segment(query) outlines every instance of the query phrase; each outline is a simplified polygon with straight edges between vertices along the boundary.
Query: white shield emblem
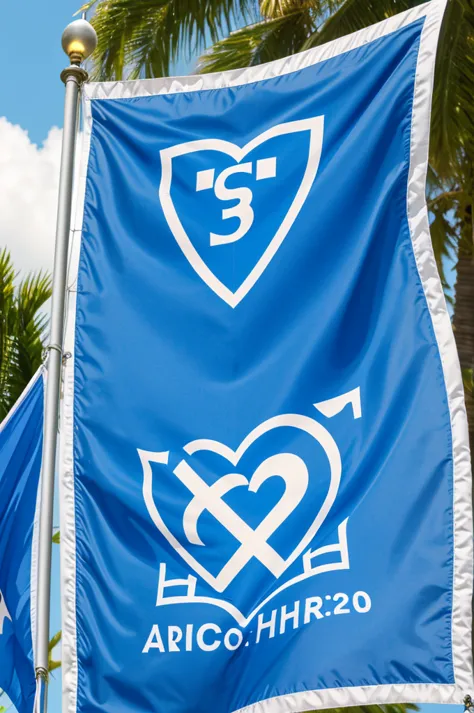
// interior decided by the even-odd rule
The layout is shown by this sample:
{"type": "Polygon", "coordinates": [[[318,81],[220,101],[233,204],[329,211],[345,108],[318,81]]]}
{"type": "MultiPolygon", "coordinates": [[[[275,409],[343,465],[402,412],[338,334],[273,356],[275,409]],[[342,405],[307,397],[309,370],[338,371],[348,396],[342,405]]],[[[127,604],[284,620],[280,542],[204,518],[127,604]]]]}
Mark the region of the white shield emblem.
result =
{"type": "Polygon", "coordinates": [[[222,139],[204,139],[183,143],[164,149],[160,152],[162,171],[159,193],[160,202],[170,230],[188,261],[199,276],[215,293],[234,309],[260,278],[286,237],[297,217],[310,191],[318,170],[322,149],[324,117],[319,116],[277,125],[257,136],[243,147],[222,139]],[[196,191],[212,188],[218,200],[222,200],[226,206],[233,198],[240,202],[222,209],[223,218],[239,218],[239,228],[229,235],[219,235],[209,232],[210,246],[216,246],[238,241],[247,235],[253,223],[252,193],[249,188],[229,189],[225,181],[237,173],[252,174],[257,181],[270,178],[277,187],[274,203],[278,203],[278,191],[285,190],[286,186],[278,184],[278,176],[276,172],[276,157],[258,161],[256,166],[243,160],[255,149],[276,137],[294,134],[299,132],[309,132],[308,154],[300,159],[305,162],[303,176],[290,205],[274,234],[270,237],[266,248],[250,271],[237,288],[232,289],[223,282],[207,264],[194,245],[192,236],[188,235],[179,216],[171,194],[173,179],[173,160],[178,157],[203,151],[221,152],[232,158],[236,163],[233,167],[229,167],[216,178],[213,170],[201,171],[197,178],[196,191]]]}

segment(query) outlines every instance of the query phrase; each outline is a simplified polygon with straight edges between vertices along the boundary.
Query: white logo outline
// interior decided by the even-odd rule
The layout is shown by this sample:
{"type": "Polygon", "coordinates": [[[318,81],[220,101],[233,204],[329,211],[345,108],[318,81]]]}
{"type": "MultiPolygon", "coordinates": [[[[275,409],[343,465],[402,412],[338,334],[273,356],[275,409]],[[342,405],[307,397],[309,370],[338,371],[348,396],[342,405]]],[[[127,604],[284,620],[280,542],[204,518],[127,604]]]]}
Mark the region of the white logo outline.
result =
{"type": "Polygon", "coordinates": [[[337,532],[337,543],[323,546],[313,551],[308,551],[303,557],[311,556],[316,557],[335,552],[339,553],[341,560],[337,562],[332,562],[314,567],[286,581],[275,589],[246,616],[234,605],[229,600],[195,594],[196,578],[189,574],[188,580],[170,580],[165,586],[181,585],[186,584],[189,592],[183,595],[164,596],[164,592],[160,590],[160,581],[165,578],[166,568],[164,563],[160,563],[158,591],[156,606],[162,606],[180,604],[210,604],[218,607],[228,612],[241,627],[245,628],[256,615],[274,598],[282,592],[300,582],[317,575],[329,572],[349,569],[350,565],[347,538],[347,527],[349,518],[345,518],[339,526],[337,532]]]}
{"type": "MultiPolygon", "coordinates": [[[[322,506],[304,536],[286,559],[274,564],[273,575],[279,577],[293,563],[315,536],[333,505],[338,491],[342,469],[342,465],[339,450],[329,431],[316,421],[308,417],[297,414],[284,414],[269,419],[252,430],[244,439],[235,451],[221,443],[210,439],[202,439],[191,442],[184,447],[184,451],[190,455],[202,450],[210,451],[219,454],[235,466],[250,446],[263,434],[278,427],[292,427],[305,431],[321,444],[329,461],[330,469],[330,485],[322,506]]],[[[175,550],[198,575],[218,592],[223,592],[244,566],[246,562],[242,566],[226,569],[227,564],[216,577],[210,574],[207,570],[179,541],[168,528],[155,505],[152,492],[152,470],[151,463],[168,464],[169,452],[151,452],[138,449],[144,475],[143,494],[146,506],[153,522],[175,550]]],[[[212,501],[207,505],[210,512],[220,520],[222,516],[216,508],[217,503],[212,501]]],[[[219,500],[220,512],[230,510],[222,500],[219,500]]],[[[277,508],[285,497],[285,493],[273,509],[277,508]]],[[[174,474],[180,476],[175,467],[174,474]]],[[[213,489],[208,486],[208,494],[213,489]]],[[[187,469],[192,470],[187,464],[187,469]]]]}
{"type": "Polygon", "coordinates": [[[277,125],[257,136],[241,148],[234,143],[220,139],[201,139],[172,146],[160,151],[162,174],[158,193],[163,212],[169,227],[180,248],[190,264],[202,280],[225,302],[234,309],[254,286],[272,260],[292,226],[305,202],[317,174],[321,158],[324,127],[324,115],[290,122],[277,125]],[[267,247],[249,274],[234,292],[220,281],[200,256],[186,232],[179,218],[171,196],[172,174],[172,162],[175,157],[204,150],[219,151],[231,156],[238,164],[254,149],[274,137],[309,130],[310,136],[308,158],[303,178],[289,209],[267,247]]]}
{"type": "MultiPolygon", "coordinates": [[[[267,597],[246,615],[228,600],[210,596],[196,595],[197,578],[191,574],[185,579],[165,581],[166,565],[161,562],[156,606],[180,604],[212,604],[227,611],[241,627],[246,627],[261,609],[271,600],[283,591],[304,580],[322,573],[346,569],[350,568],[347,534],[348,516],[340,524],[337,530],[337,542],[320,547],[314,550],[310,549],[302,554],[303,572],[282,583],[269,593],[267,597]],[[324,554],[339,554],[340,560],[315,566],[311,563],[324,554]],[[164,588],[183,586],[187,587],[187,595],[164,595],[164,588]]],[[[295,416],[319,425],[328,435],[333,442],[339,456],[340,472],[335,484],[333,496],[332,491],[333,477],[324,504],[318,514],[316,520],[329,501],[329,507],[315,530],[314,536],[326,517],[336,498],[342,472],[342,464],[338,447],[329,432],[316,421],[308,417],[292,414],[285,414],[268,419],[251,431],[235,451],[220,442],[207,439],[198,439],[187,444],[184,449],[189,456],[201,450],[208,450],[209,443],[214,446],[213,450],[229,460],[233,458],[236,464],[247,449],[256,438],[274,427],[276,422],[289,416],[295,416]]],[[[164,530],[160,525],[162,521],[153,499],[152,488],[152,470],[151,463],[155,462],[164,464],[168,462],[169,452],[154,452],[137,449],[143,470],[143,495],[149,515],[159,531],[195,573],[209,583],[209,579],[202,575],[200,564],[191,556],[192,563],[182,553],[187,551],[172,534],[163,522],[164,530]],[[194,561],[199,565],[194,568],[194,561]]],[[[361,419],[362,413],[360,386],[352,390],[327,400],[312,404],[326,418],[330,419],[342,412],[346,406],[350,406],[354,420],[361,419]]],[[[288,425],[280,421],[279,426],[288,425]]]]}

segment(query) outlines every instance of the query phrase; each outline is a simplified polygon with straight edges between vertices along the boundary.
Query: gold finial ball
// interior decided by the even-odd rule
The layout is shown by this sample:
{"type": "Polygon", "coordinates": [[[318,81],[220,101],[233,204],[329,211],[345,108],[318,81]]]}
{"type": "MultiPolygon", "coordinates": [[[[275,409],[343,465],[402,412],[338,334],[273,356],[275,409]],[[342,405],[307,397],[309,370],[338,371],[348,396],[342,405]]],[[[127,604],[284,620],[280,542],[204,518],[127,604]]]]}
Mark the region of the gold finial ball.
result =
{"type": "Polygon", "coordinates": [[[92,54],[97,45],[97,35],[91,24],[86,19],[79,19],[70,23],[65,29],[62,35],[62,47],[64,51],[69,57],[72,62],[81,62],[92,54]]]}

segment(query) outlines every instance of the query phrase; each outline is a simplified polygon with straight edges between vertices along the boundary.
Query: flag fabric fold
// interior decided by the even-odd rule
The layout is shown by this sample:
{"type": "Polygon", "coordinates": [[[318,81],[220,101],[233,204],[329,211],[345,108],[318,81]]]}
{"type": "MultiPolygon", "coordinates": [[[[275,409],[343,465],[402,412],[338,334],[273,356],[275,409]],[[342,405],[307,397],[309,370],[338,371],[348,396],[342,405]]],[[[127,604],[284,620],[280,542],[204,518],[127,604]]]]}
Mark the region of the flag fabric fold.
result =
{"type": "Polygon", "coordinates": [[[472,689],[471,653],[472,537],[469,448],[461,376],[451,326],[431,246],[425,190],[434,63],[445,1],[434,0],[355,34],[271,64],[218,74],[85,85],[85,139],[70,280],[63,414],[62,418],[61,515],[64,713],[124,712],[272,713],[394,702],[460,702],[472,689]]]}
{"type": "Polygon", "coordinates": [[[33,646],[36,626],[36,604],[38,508],[43,429],[44,387],[44,370],[42,366],[0,426],[0,687],[5,691],[20,713],[32,713],[35,694],[35,680],[33,646]]]}

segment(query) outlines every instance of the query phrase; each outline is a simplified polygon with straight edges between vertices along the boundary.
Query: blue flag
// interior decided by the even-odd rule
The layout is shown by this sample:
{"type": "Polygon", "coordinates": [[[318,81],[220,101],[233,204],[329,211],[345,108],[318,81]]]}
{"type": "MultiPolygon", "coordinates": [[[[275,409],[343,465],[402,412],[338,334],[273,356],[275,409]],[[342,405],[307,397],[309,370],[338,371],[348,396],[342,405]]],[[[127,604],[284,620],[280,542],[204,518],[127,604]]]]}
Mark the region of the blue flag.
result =
{"type": "Polygon", "coordinates": [[[63,432],[62,517],[64,637],[66,712],[264,713],[403,701],[459,702],[471,690],[470,619],[472,577],[469,454],[461,377],[450,323],[432,251],[424,193],[434,61],[444,1],[436,0],[353,35],[269,65],[215,75],[90,85],[85,88],[86,142],[70,299],[63,432]]]}
{"type": "Polygon", "coordinates": [[[36,574],[37,570],[36,533],[38,521],[37,502],[41,465],[43,425],[43,370],[40,369],[11,411],[0,426],[0,686],[8,695],[20,713],[32,713],[35,693],[35,678],[33,652],[36,615],[36,574]]]}

